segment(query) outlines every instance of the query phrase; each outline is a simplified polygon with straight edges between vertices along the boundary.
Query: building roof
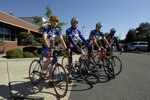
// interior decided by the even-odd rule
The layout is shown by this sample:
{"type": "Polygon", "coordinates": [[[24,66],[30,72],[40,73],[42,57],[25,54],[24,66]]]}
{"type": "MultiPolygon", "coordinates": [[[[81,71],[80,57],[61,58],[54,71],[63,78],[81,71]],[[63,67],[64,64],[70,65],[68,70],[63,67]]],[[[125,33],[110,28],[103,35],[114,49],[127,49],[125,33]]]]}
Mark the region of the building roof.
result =
{"type": "MultiPolygon", "coordinates": [[[[38,23],[34,23],[33,19],[34,21],[34,17],[17,17],[32,24],[40,27],[42,25],[38,23]]],[[[45,19],[45,18],[41,17],[42,19],[42,23],[43,23],[48,20],[45,19]]]]}
{"type": "Polygon", "coordinates": [[[3,12],[0,11],[0,22],[1,22],[11,25],[25,29],[35,32],[39,32],[39,26],[34,25],[28,22],[18,18],[9,14],[7,14],[3,12]]]}

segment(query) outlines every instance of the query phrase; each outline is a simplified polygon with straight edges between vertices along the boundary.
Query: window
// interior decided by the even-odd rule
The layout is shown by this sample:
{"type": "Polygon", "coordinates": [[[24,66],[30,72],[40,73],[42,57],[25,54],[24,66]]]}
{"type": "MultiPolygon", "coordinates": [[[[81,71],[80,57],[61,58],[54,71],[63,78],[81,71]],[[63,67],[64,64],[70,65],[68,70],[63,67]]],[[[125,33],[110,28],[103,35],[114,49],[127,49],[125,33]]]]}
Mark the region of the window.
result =
{"type": "Polygon", "coordinates": [[[148,43],[139,43],[139,45],[148,45],[148,43]]]}

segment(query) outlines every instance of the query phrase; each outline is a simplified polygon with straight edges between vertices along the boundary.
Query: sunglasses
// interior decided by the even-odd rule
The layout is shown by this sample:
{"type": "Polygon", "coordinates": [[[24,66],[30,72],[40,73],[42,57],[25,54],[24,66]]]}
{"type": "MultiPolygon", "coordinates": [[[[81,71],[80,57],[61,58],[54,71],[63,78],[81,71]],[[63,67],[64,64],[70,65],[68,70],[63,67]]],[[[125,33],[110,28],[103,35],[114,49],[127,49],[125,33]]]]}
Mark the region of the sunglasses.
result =
{"type": "Polygon", "coordinates": [[[78,24],[78,21],[73,21],[74,24],[78,24]]]}

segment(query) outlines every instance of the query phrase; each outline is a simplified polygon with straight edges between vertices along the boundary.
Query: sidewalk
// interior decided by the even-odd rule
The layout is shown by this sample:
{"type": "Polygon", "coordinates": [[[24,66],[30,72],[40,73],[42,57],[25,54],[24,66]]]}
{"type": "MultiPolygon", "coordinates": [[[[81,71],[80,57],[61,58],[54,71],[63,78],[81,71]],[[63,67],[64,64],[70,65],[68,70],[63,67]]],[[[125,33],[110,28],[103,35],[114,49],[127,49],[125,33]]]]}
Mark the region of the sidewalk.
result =
{"type": "MultiPolygon", "coordinates": [[[[5,100],[10,97],[10,92],[9,88],[8,83],[11,82],[12,90],[13,94],[16,94],[20,96],[33,96],[44,97],[44,100],[68,100],[70,93],[70,91],[68,91],[66,96],[63,98],[58,98],[53,88],[49,86],[47,82],[42,82],[39,84],[35,86],[33,86],[30,82],[28,75],[28,69],[30,64],[33,59],[39,59],[37,58],[28,58],[12,59],[0,58],[0,77],[1,81],[0,82],[0,100],[2,99],[2,100],[6,99],[5,100]]],[[[78,55],[74,55],[74,60],[77,60],[79,56],[78,55]]],[[[69,83],[69,89],[67,90],[71,90],[72,86],[72,84],[70,85],[69,83]]],[[[62,57],[59,57],[59,62],[61,62],[62,57]]]]}

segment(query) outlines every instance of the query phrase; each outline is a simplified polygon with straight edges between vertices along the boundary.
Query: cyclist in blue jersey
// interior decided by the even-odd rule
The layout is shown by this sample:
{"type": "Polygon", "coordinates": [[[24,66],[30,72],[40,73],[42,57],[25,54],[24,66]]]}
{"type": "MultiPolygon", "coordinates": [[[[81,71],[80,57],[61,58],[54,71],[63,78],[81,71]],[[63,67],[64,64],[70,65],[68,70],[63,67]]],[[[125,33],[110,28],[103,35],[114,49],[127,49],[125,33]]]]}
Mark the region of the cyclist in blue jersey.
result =
{"type": "MultiPolygon", "coordinates": [[[[47,59],[44,64],[43,66],[43,70],[47,70],[46,69],[48,65],[51,61],[51,56],[53,56],[53,49],[56,48],[56,47],[58,43],[56,43],[55,38],[58,37],[60,38],[62,45],[63,43],[64,48],[68,49],[67,48],[63,38],[61,31],[57,28],[56,28],[58,24],[59,20],[60,19],[56,16],[51,16],[50,19],[50,24],[52,25],[49,25],[43,29],[42,33],[43,37],[43,41],[42,52],[43,54],[47,59]]],[[[56,57],[58,56],[54,56],[54,60],[56,57]]]]}
{"type": "Polygon", "coordinates": [[[88,46],[88,43],[82,35],[80,30],[78,28],[77,30],[78,20],[76,17],[73,17],[71,20],[71,27],[66,30],[67,41],[66,42],[69,53],[69,60],[68,58],[69,62],[68,60],[69,64],[68,62],[68,68],[67,68],[70,75],[70,73],[72,69],[72,65],[71,67],[72,61],[72,52],[78,53],[76,54],[82,53],[82,50],[80,46],[78,45],[77,44],[77,40],[79,36],[80,38],[85,45],[88,46]]]}
{"type": "Polygon", "coordinates": [[[100,46],[98,45],[97,41],[101,36],[102,38],[102,39],[109,48],[110,48],[110,44],[109,43],[106,39],[103,33],[104,32],[100,32],[102,31],[100,30],[102,26],[102,25],[99,21],[97,24],[96,22],[96,26],[95,29],[91,31],[89,37],[88,42],[89,40],[88,53],[88,59],[89,59],[91,55],[92,49],[93,46],[97,47],[98,50],[101,50],[100,46]]]}
{"type": "MultiPolygon", "coordinates": [[[[116,45],[118,51],[122,50],[121,49],[119,46],[118,37],[114,36],[116,32],[115,28],[114,28],[110,29],[110,30],[109,34],[105,34],[105,36],[110,45],[112,45],[113,42],[113,40],[116,45]]],[[[104,44],[103,45],[106,47],[104,44]]]]}

